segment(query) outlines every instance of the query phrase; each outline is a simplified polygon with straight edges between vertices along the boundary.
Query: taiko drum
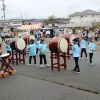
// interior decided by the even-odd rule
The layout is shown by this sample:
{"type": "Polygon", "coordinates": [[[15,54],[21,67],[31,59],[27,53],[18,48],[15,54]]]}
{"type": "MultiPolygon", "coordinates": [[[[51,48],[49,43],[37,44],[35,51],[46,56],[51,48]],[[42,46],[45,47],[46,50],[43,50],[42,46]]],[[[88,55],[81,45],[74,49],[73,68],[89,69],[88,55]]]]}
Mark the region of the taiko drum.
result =
{"type": "Polygon", "coordinates": [[[20,51],[24,49],[26,46],[25,41],[21,38],[16,38],[18,39],[14,39],[10,41],[10,45],[13,50],[20,50],[20,51]]]}
{"type": "Polygon", "coordinates": [[[54,39],[53,37],[49,43],[49,47],[50,51],[55,52],[63,52],[61,53],[67,52],[68,44],[68,43],[65,38],[59,37],[54,37],[54,39]]]}
{"type": "Polygon", "coordinates": [[[63,34],[59,36],[65,38],[68,42],[68,43],[72,44],[74,38],[75,38],[77,37],[73,34],[63,34]]]}

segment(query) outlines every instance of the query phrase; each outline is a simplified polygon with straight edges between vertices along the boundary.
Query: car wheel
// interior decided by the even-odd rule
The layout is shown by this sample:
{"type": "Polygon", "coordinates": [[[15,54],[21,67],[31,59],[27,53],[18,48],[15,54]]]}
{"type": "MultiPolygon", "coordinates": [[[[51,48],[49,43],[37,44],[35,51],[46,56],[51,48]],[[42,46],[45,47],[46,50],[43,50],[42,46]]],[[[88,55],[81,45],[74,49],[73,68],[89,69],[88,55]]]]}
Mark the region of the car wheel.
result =
{"type": "Polygon", "coordinates": [[[48,38],[51,36],[48,34],[45,36],[48,38]]]}

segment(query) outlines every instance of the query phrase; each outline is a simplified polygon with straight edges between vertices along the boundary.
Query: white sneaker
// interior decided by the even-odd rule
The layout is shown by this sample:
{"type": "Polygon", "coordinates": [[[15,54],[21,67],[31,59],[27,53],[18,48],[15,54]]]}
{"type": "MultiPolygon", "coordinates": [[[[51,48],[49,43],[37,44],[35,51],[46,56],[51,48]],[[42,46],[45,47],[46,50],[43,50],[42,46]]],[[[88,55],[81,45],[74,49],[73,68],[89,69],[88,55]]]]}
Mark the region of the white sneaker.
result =
{"type": "Polygon", "coordinates": [[[94,63],[90,63],[91,67],[92,66],[96,65],[94,63]]]}
{"type": "Polygon", "coordinates": [[[44,67],[41,63],[40,68],[44,68],[44,67]]]}
{"type": "Polygon", "coordinates": [[[85,59],[88,60],[87,56],[85,59]]]}
{"type": "Polygon", "coordinates": [[[84,58],[79,58],[81,60],[84,58]]]}
{"type": "Polygon", "coordinates": [[[30,66],[32,64],[26,64],[30,66]]]}
{"type": "Polygon", "coordinates": [[[36,65],[37,64],[34,64],[34,68],[36,65]]]}
{"type": "Polygon", "coordinates": [[[50,65],[49,64],[45,64],[45,67],[50,67],[50,65]]]}

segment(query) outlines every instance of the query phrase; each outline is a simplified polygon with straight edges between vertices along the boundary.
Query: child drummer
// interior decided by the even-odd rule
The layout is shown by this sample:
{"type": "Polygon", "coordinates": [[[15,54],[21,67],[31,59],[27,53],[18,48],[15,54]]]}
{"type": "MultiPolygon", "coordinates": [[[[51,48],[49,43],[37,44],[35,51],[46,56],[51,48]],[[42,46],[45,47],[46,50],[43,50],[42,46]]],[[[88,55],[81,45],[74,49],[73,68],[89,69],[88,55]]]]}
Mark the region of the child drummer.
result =
{"type": "Polygon", "coordinates": [[[47,46],[44,41],[44,39],[41,39],[40,44],[39,50],[40,52],[39,57],[40,55],[40,66],[41,68],[46,67],[44,66],[49,67],[49,65],[47,63],[46,54],[47,50],[47,46]],[[42,60],[44,60],[44,62],[45,66],[43,64],[42,60]]]}
{"type": "Polygon", "coordinates": [[[73,41],[73,45],[72,48],[73,56],[75,63],[75,68],[71,71],[77,72],[75,73],[80,73],[80,70],[78,62],[79,60],[80,54],[79,50],[78,41],[76,37],[73,41]]]}
{"type": "Polygon", "coordinates": [[[81,42],[81,55],[80,59],[82,59],[83,53],[84,51],[85,55],[85,59],[87,59],[87,55],[86,48],[87,42],[85,37],[84,36],[81,42]]]}
{"type": "Polygon", "coordinates": [[[97,46],[93,38],[90,38],[89,41],[89,61],[90,65],[94,65],[93,61],[92,60],[94,51],[96,50],[97,46]]]}
{"type": "Polygon", "coordinates": [[[29,54],[29,64],[27,65],[31,65],[31,61],[33,57],[34,61],[34,67],[36,64],[36,43],[35,45],[33,38],[32,40],[31,38],[30,43],[27,48],[28,48],[29,54]]]}

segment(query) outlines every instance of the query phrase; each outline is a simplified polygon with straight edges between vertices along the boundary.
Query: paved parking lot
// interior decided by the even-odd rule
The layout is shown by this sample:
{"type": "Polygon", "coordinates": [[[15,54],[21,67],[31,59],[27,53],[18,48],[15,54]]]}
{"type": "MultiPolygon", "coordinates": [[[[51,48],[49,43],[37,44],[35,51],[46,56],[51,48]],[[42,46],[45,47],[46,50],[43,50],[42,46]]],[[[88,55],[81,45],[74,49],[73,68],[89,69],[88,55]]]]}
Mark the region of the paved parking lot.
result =
{"type": "MultiPolygon", "coordinates": [[[[2,99],[7,100],[48,100],[100,100],[100,59],[99,61],[100,55],[100,51],[96,51],[94,55],[94,58],[95,66],[91,66],[89,65],[89,61],[84,59],[79,61],[81,72],[82,73],[78,74],[71,72],[71,68],[72,70],[74,67],[74,62],[72,56],[70,60],[67,60],[67,70],[61,69],[62,70],[58,72],[57,70],[52,71],[51,68],[40,68],[39,60],[39,56],[37,54],[37,64],[34,68],[34,66],[33,61],[32,63],[33,65],[29,66],[27,65],[28,63],[28,54],[26,57],[26,64],[12,65],[13,68],[17,70],[17,74],[13,76],[10,76],[4,79],[1,79],[0,82],[0,100],[2,99]],[[34,98],[36,99],[33,99],[34,98]]],[[[47,55],[47,59],[50,65],[50,54],[48,51],[47,55]]],[[[62,58],[61,61],[62,63],[62,58]]]]}

